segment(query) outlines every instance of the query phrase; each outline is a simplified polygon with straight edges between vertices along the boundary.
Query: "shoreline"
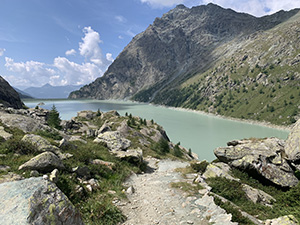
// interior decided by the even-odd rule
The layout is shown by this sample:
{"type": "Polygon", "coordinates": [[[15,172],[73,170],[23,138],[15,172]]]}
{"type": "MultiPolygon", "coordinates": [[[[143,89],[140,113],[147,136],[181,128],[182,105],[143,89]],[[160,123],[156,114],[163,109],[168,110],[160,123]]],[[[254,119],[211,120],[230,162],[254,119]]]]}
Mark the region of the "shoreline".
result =
{"type": "MultiPolygon", "coordinates": [[[[148,103],[151,105],[159,107],[162,107],[179,111],[196,113],[197,114],[205,115],[214,117],[222,119],[229,120],[237,122],[240,122],[253,125],[257,125],[267,127],[269,128],[281,130],[289,132],[291,131],[292,126],[276,125],[269,122],[264,121],[260,121],[248,119],[243,119],[225,116],[221,115],[217,115],[212,113],[209,113],[202,111],[190,109],[180,107],[176,107],[161,105],[154,104],[148,103]]],[[[138,103],[140,102],[135,102],[138,103]]]]}

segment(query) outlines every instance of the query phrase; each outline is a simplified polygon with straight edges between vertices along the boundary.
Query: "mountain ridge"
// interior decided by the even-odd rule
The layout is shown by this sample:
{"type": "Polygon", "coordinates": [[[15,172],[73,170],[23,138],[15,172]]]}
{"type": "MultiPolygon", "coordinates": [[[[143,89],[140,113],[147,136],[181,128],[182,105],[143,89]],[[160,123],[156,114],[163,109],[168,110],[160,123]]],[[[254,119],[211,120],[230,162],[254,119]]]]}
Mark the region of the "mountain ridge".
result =
{"type": "MultiPolygon", "coordinates": [[[[79,90],[71,93],[69,97],[74,98],[119,99],[131,99],[143,102],[154,102],[154,103],[180,107],[185,106],[166,100],[169,98],[174,98],[174,94],[170,94],[170,90],[176,92],[182,90],[181,86],[191,78],[199,74],[203,73],[216,66],[217,63],[226,57],[234,56],[242,48],[239,45],[247,44],[247,40],[254,40],[261,34],[289,20],[299,12],[299,8],[287,12],[281,11],[271,15],[258,18],[244,13],[238,13],[230,9],[224,9],[219,6],[212,4],[190,8],[180,5],[174,9],[165,14],[160,18],[156,18],[153,23],[143,32],[135,36],[114,61],[102,77],[98,78],[92,83],[83,87],[79,90]]],[[[210,112],[217,113],[217,110],[207,110],[210,112]]],[[[198,108],[186,106],[189,108],[196,109],[198,108]]],[[[214,102],[215,98],[210,100],[214,102]]]]}

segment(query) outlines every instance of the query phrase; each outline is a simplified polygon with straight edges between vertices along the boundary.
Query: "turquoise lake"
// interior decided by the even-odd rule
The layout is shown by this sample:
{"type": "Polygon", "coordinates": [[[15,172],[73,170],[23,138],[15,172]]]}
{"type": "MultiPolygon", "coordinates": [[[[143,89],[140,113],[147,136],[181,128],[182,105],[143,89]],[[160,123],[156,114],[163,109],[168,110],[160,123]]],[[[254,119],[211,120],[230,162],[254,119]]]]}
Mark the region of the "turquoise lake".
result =
{"type": "Polygon", "coordinates": [[[226,143],[231,140],[255,137],[257,138],[272,137],[277,137],[282,139],[286,139],[288,135],[288,131],[281,130],[258,125],[235,121],[189,111],[177,110],[164,107],[147,104],[122,101],[79,100],[25,100],[24,103],[29,107],[33,108],[40,102],[46,103],[42,107],[49,110],[54,104],[59,112],[62,119],[66,120],[76,115],[78,111],[87,110],[97,111],[99,109],[104,112],[112,110],[117,110],[121,115],[125,115],[126,112],[150,120],[152,119],[159,124],[163,126],[171,140],[174,143],[180,142],[182,146],[188,149],[191,148],[193,152],[197,153],[200,160],[204,159],[211,161],[215,159],[213,152],[216,147],[226,146],[226,143]]]}

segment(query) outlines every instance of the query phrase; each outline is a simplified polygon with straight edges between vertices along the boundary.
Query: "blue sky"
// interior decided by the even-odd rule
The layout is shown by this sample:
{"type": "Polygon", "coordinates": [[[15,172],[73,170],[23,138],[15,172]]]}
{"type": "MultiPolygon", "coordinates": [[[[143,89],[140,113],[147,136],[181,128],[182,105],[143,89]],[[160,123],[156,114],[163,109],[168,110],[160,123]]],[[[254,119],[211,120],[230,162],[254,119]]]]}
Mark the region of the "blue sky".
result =
{"type": "Polygon", "coordinates": [[[287,10],[300,6],[300,0],[219,0],[0,0],[0,74],[14,86],[22,89],[31,86],[41,86],[47,83],[54,85],[83,84],[90,83],[103,74],[107,68],[135,35],[145,30],[155,19],[179,4],[184,4],[189,7],[213,2],[225,8],[231,8],[237,11],[249,13],[258,16],[273,13],[282,9],[287,10]]]}

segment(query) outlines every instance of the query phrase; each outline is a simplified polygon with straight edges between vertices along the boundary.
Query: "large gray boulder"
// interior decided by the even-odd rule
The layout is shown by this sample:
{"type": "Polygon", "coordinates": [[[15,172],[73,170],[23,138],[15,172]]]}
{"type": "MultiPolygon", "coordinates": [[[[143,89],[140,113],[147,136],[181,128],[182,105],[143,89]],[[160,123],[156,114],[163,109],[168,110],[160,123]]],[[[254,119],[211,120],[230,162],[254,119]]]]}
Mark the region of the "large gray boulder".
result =
{"type": "Polygon", "coordinates": [[[57,147],[51,144],[49,141],[42,137],[38,135],[30,134],[26,134],[22,139],[22,141],[31,143],[33,145],[37,147],[38,152],[43,152],[48,151],[56,153],[56,154],[60,152],[60,149],[57,147]]]}
{"type": "MultiPolygon", "coordinates": [[[[292,129],[290,133],[286,142],[285,148],[285,152],[289,160],[294,161],[299,161],[300,159],[300,120],[298,120],[292,129]]],[[[297,164],[299,164],[298,162],[297,164]]]]}
{"type": "Polygon", "coordinates": [[[0,184],[0,220],[2,225],[11,225],[38,224],[75,225],[80,225],[84,224],[79,213],[65,195],[59,190],[55,184],[47,181],[40,177],[36,178],[31,178],[19,181],[9,182],[0,184]]]}
{"type": "Polygon", "coordinates": [[[55,169],[63,170],[65,168],[62,162],[58,156],[51,152],[45,152],[36,156],[20,166],[19,169],[20,170],[36,170],[40,172],[46,172],[44,173],[50,172],[55,169]]]}
{"type": "Polygon", "coordinates": [[[244,184],[243,183],[242,188],[245,193],[247,198],[254,203],[259,203],[266,206],[271,206],[272,203],[276,201],[277,200],[270,195],[261,190],[254,188],[246,184],[244,184]]]}
{"type": "Polygon", "coordinates": [[[122,150],[126,150],[131,145],[131,141],[127,139],[122,137],[119,131],[108,131],[106,132],[98,135],[98,136],[94,141],[94,142],[99,143],[103,142],[106,143],[108,148],[113,151],[122,150]]]}
{"type": "Polygon", "coordinates": [[[9,133],[4,130],[4,127],[0,126],[0,137],[1,137],[6,140],[7,140],[13,136],[13,135],[9,133]]]}
{"type": "Polygon", "coordinates": [[[123,151],[112,151],[118,159],[125,160],[134,164],[139,165],[143,162],[143,153],[142,149],[138,148],[136,149],[130,149],[123,151]]]}
{"type": "Polygon", "coordinates": [[[231,166],[250,172],[254,171],[262,177],[271,182],[282,187],[292,187],[297,185],[298,181],[294,174],[294,172],[284,157],[285,156],[284,149],[284,142],[276,138],[268,138],[264,139],[254,139],[239,141],[235,146],[231,146],[220,148],[215,149],[214,153],[220,161],[227,163],[231,166]]]}

